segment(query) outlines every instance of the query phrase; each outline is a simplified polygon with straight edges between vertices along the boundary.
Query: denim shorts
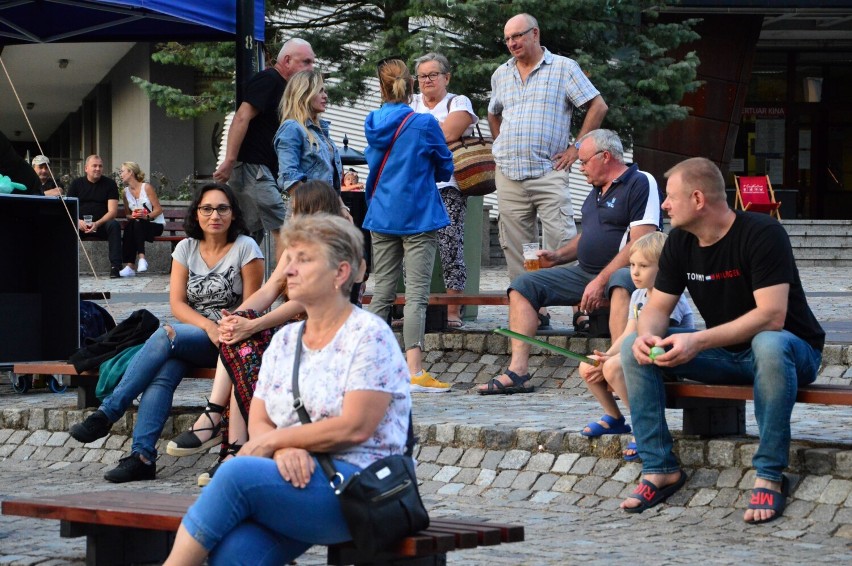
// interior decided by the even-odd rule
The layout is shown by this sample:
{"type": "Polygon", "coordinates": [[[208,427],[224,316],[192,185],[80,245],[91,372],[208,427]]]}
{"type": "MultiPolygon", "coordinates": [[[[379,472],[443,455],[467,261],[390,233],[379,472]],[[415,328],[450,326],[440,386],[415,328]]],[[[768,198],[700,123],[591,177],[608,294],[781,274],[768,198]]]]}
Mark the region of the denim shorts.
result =
{"type": "MultiPolygon", "coordinates": [[[[569,306],[578,304],[582,298],[585,289],[589,282],[595,278],[596,274],[586,272],[577,263],[570,265],[547,268],[532,272],[524,273],[511,282],[509,290],[514,289],[528,300],[534,309],[550,306],[569,306]]],[[[629,268],[625,267],[615,271],[608,281],[606,292],[609,299],[613,287],[620,287],[626,289],[630,295],[635,290],[635,286],[630,275],[629,268]]]]}

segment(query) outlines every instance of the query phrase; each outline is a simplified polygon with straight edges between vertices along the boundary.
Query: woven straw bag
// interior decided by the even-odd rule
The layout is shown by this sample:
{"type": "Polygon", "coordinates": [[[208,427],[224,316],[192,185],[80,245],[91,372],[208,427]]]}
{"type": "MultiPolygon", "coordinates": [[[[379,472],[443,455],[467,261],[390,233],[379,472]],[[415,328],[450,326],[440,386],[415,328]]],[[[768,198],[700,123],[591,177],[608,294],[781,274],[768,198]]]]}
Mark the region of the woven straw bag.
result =
{"type": "Polygon", "coordinates": [[[495,179],[495,164],[492,153],[492,142],[483,137],[478,125],[476,127],[478,137],[463,138],[447,145],[453,154],[454,170],[454,175],[460,190],[464,196],[480,196],[492,193],[496,190],[495,179]]]}

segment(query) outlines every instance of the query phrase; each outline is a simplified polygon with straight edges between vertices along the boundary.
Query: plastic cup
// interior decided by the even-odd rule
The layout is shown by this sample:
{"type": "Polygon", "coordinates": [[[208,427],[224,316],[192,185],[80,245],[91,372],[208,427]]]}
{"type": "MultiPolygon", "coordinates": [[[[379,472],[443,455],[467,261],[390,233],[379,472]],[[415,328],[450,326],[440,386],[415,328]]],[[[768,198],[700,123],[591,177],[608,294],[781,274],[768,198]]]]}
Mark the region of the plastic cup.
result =
{"type": "Polygon", "coordinates": [[[93,224],[93,216],[91,215],[83,215],[83,220],[87,228],[91,228],[93,224]]]}
{"type": "Polygon", "coordinates": [[[538,253],[540,246],[538,242],[534,242],[530,243],[526,243],[522,244],[524,267],[525,271],[535,271],[540,269],[540,261],[538,255],[538,253]]]}

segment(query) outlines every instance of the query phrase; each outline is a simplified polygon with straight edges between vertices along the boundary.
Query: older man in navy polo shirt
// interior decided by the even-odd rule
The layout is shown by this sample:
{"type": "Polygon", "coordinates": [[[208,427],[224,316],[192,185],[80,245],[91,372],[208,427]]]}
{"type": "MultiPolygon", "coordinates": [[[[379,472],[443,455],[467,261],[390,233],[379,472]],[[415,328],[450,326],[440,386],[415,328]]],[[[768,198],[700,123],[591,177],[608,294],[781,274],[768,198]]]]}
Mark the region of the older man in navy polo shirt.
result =
{"type": "MultiPolygon", "coordinates": [[[[593,188],[582,206],[582,232],[559,249],[539,251],[542,269],[520,275],[511,282],[509,291],[509,329],[530,336],[534,335],[539,324],[538,309],[548,306],[579,304],[581,311],[591,312],[610,302],[609,328],[612,337],[620,337],[625,327],[630,296],[635,289],[628,268],[631,243],[644,235],[661,229],[661,196],[655,180],[636,166],[624,164],[622,140],[612,130],[596,129],[579,139],[578,164],[593,188]]],[[[530,345],[513,339],[511,360],[507,371],[494,378],[478,390],[482,394],[502,394],[531,392],[533,388],[527,385],[530,345]]]]}

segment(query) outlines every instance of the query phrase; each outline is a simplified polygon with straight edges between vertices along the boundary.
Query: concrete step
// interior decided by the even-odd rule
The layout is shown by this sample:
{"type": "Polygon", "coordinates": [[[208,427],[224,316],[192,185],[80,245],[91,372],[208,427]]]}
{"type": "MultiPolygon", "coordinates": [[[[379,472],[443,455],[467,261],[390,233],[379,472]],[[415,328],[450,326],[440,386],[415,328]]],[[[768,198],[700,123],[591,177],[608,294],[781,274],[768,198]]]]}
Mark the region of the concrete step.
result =
{"type": "Polygon", "coordinates": [[[852,221],[848,220],[783,220],[782,224],[790,236],[821,235],[843,237],[852,237],[852,221]]]}
{"type": "Polygon", "coordinates": [[[828,235],[790,235],[791,244],[794,248],[837,248],[843,250],[849,250],[852,245],[852,235],[848,236],[828,235]]]}

